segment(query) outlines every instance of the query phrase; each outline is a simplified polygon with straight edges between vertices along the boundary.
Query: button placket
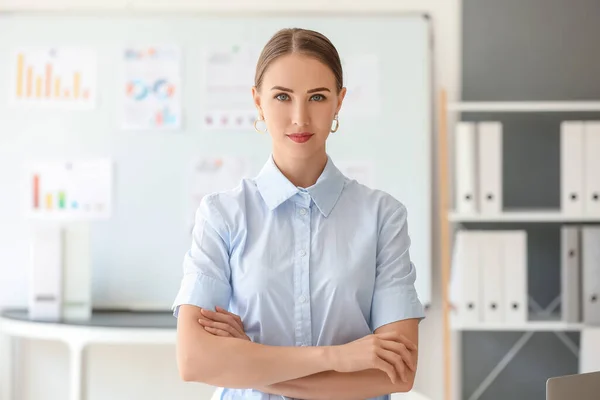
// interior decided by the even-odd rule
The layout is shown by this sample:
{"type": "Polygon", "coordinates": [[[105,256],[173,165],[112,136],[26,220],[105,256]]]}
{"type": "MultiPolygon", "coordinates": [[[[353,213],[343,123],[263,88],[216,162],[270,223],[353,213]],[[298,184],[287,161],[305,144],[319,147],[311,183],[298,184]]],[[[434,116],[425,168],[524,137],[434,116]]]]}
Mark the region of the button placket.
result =
{"type": "Polygon", "coordinates": [[[310,234],[310,205],[311,199],[308,193],[299,193],[299,201],[295,204],[296,208],[296,216],[294,225],[297,240],[296,249],[294,279],[295,309],[294,314],[296,318],[296,345],[301,346],[312,345],[312,333],[310,303],[309,270],[310,234]]]}

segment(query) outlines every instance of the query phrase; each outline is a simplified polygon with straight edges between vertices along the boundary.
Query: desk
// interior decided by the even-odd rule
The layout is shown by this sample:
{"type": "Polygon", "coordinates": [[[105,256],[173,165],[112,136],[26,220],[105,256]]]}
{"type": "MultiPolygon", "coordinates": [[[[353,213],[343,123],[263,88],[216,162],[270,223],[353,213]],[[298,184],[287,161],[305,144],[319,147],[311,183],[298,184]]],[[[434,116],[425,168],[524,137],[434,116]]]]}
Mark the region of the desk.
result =
{"type": "MultiPolygon", "coordinates": [[[[36,321],[29,319],[27,310],[5,310],[0,315],[0,334],[5,335],[9,339],[8,344],[12,345],[11,338],[20,338],[61,341],[69,347],[70,367],[69,400],[84,400],[85,386],[85,366],[84,359],[86,347],[93,344],[176,344],[176,321],[171,312],[96,311],[94,311],[90,320],[81,322],[50,322],[36,321]]],[[[7,394],[9,400],[13,400],[13,394],[9,383],[7,394]]]]}

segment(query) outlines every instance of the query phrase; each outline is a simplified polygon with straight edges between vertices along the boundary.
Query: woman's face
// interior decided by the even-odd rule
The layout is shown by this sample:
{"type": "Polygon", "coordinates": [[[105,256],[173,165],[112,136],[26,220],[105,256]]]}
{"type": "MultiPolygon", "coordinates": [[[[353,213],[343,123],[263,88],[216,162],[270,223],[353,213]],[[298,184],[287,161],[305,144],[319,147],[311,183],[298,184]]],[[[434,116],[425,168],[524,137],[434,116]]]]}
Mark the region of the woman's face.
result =
{"type": "Polygon", "coordinates": [[[346,91],[345,87],[337,94],[335,77],[330,68],[316,59],[304,55],[292,53],[278,58],[271,63],[264,74],[260,92],[253,88],[254,102],[264,119],[273,143],[273,152],[284,157],[299,158],[309,158],[321,152],[325,152],[325,143],[331,130],[334,117],[339,111],[346,91]]]}

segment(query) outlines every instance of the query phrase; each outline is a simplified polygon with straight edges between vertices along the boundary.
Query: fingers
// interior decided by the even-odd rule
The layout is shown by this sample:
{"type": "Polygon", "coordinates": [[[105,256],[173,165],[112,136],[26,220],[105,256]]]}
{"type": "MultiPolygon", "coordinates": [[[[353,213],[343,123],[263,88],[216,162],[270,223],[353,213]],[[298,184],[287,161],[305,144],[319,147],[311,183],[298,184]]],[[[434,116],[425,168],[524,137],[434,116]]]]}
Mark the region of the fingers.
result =
{"type": "Polygon", "coordinates": [[[240,317],[239,316],[224,309],[218,306],[216,308],[217,312],[225,313],[226,314],[231,316],[238,324],[242,332],[246,331],[244,329],[243,323],[240,317]]]}
{"type": "Polygon", "coordinates": [[[397,374],[392,364],[389,363],[380,358],[375,359],[375,363],[374,367],[386,373],[390,379],[393,384],[396,384],[397,380],[397,374]]]}
{"type": "Polygon", "coordinates": [[[243,329],[231,315],[220,312],[216,312],[205,309],[202,309],[201,312],[204,316],[212,321],[218,322],[225,323],[229,325],[240,332],[241,334],[245,334],[243,329]]]}
{"type": "Polygon", "coordinates": [[[202,326],[206,328],[208,327],[219,330],[224,331],[228,333],[233,337],[240,338],[244,338],[245,336],[244,334],[240,333],[237,329],[230,325],[226,323],[212,321],[203,319],[199,319],[198,321],[202,326]]]}
{"type": "Polygon", "coordinates": [[[397,372],[403,382],[408,382],[408,378],[406,368],[402,358],[398,355],[392,351],[387,350],[383,349],[377,350],[377,355],[383,360],[394,368],[397,372]]]}
{"type": "Polygon", "coordinates": [[[384,332],[386,333],[375,334],[378,338],[386,340],[393,341],[404,344],[408,349],[415,352],[418,348],[416,344],[410,340],[404,335],[393,332],[384,332]]]}
{"type": "Polygon", "coordinates": [[[392,351],[397,354],[400,355],[405,364],[413,371],[416,371],[416,363],[414,359],[414,356],[403,343],[393,342],[395,341],[382,340],[381,343],[382,348],[392,351]]]}
{"type": "Polygon", "coordinates": [[[217,336],[228,337],[232,337],[228,332],[217,329],[210,327],[206,327],[205,325],[204,329],[208,332],[212,334],[217,336]]]}

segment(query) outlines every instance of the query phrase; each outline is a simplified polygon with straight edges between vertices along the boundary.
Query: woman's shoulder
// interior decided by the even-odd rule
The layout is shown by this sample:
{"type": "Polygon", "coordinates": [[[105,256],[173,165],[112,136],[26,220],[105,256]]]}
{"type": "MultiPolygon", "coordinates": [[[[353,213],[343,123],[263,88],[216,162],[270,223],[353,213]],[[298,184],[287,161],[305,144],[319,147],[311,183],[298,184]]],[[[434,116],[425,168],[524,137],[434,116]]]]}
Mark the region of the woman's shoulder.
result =
{"type": "Polygon", "coordinates": [[[399,199],[385,190],[368,186],[352,179],[347,178],[345,188],[348,192],[348,197],[360,202],[366,207],[370,205],[377,213],[384,216],[392,214],[396,212],[402,212],[406,213],[406,205],[399,199]]]}
{"type": "Polygon", "coordinates": [[[249,199],[253,198],[256,191],[256,185],[252,179],[244,178],[235,186],[231,188],[223,190],[211,192],[203,197],[202,202],[204,205],[220,213],[224,216],[244,210],[249,206],[249,199]]]}

